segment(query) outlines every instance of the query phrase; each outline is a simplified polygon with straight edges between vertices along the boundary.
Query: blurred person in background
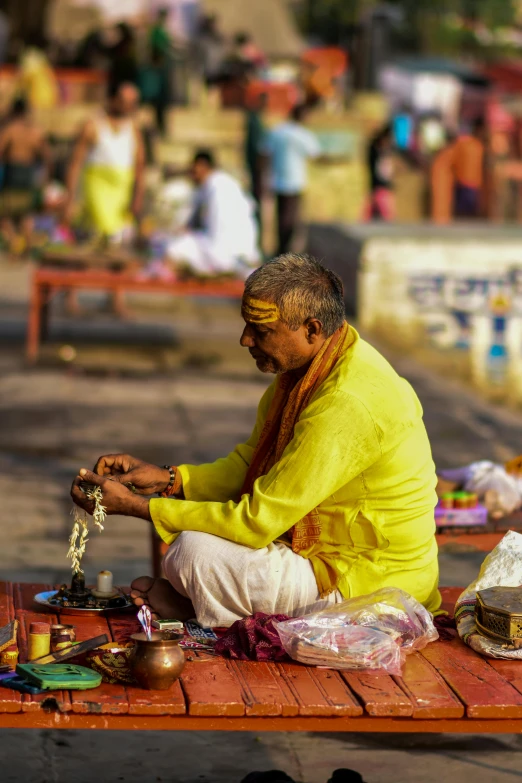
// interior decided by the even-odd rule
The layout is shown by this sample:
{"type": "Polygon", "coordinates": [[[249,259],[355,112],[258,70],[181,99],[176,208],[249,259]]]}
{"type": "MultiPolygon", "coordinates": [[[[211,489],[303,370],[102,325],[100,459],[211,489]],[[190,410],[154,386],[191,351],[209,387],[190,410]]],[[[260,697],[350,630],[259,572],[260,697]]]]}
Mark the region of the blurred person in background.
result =
{"type": "Polygon", "coordinates": [[[460,135],[452,145],[453,168],[455,181],[454,192],[454,203],[455,213],[457,217],[479,218],[481,205],[481,195],[484,179],[485,131],[485,122],[480,118],[476,118],[472,124],[470,131],[460,135]]]}
{"type": "Polygon", "coordinates": [[[463,133],[454,139],[439,152],[433,161],[430,178],[431,196],[431,217],[434,222],[441,224],[450,222],[452,217],[475,218],[480,216],[482,191],[484,183],[485,129],[483,120],[479,118],[474,121],[470,132],[463,133]]]}
{"type": "Polygon", "coordinates": [[[264,122],[264,116],[267,105],[267,93],[258,93],[250,98],[247,105],[245,117],[244,146],[245,163],[249,174],[251,192],[256,202],[256,213],[259,229],[260,239],[262,233],[261,208],[264,186],[264,159],[261,153],[267,131],[264,122]]]}
{"type": "Polygon", "coordinates": [[[165,119],[170,97],[170,73],[173,66],[171,56],[173,44],[167,25],[168,17],[168,9],[159,9],[156,20],[149,33],[149,48],[150,60],[155,73],[156,81],[154,94],[150,101],[154,108],[159,132],[164,136],[166,128],[165,119]]]}
{"type": "Polygon", "coordinates": [[[244,278],[259,261],[258,236],[252,201],[242,190],[237,180],[227,173],[218,169],[212,153],[201,149],[195,156],[192,164],[191,177],[196,187],[192,213],[185,232],[170,241],[167,248],[167,257],[180,269],[188,268],[192,273],[203,275],[212,274],[235,274],[244,278]]]}
{"type": "Polygon", "coordinates": [[[292,108],[289,118],[267,134],[262,146],[262,153],[270,159],[271,187],[276,199],[278,242],[277,254],[281,255],[289,251],[297,228],[299,224],[302,199],[307,183],[307,160],[320,157],[321,151],[319,143],[315,135],[303,125],[306,109],[302,104],[292,108]]]}
{"type": "Polygon", "coordinates": [[[225,41],[219,29],[216,16],[205,16],[201,19],[195,43],[197,61],[202,70],[202,76],[207,87],[213,87],[218,84],[222,75],[223,64],[225,59],[226,50],[225,41]]]}
{"type": "Polygon", "coordinates": [[[392,129],[390,125],[386,125],[375,134],[371,140],[368,148],[367,159],[370,181],[370,193],[365,215],[365,220],[375,220],[390,221],[394,219],[395,213],[395,200],[393,190],[393,177],[394,163],[393,156],[394,150],[392,129]]]}
{"type": "Polygon", "coordinates": [[[33,212],[41,203],[41,192],[49,178],[51,169],[51,152],[44,131],[34,123],[28,104],[24,98],[19,98],[13,103],[10,119],[0,133],[0,161],[3,167],[2,186],[0,192],[0,210],[2,235],[13,252],[23,252],[30,242],[33,222],[33,212]],[[17,235],[15,224],[20,222],[21,238],[17,235]]]}
{"type": "Polygon", "coordinates": [[[264,54],[253,40],[251,35],[245,32],[240,32],[235,35],[233,45],[232,57],[244,64],[246,68],[253,69],[262,68],[266,63],[266,58],[264,54]]]}
{"type": "Polygon", "coordinates": [[[414,145],[414,122],[412,114],[406,105],[402,105],[394,115],[392,121],[393,139],[395,147],[400,151],[404,153],[410,152],[414,145]]]}
{"type": "Polygon", "coordinates": [[[116,25],[114,32],[115,39],[113,43],[106,45],[104,51],[109,60],[108,79],[108,93],[111,98],[116,95],[121,85],[126,84],[132,84],[136,85],[138,82],[138,72],[136,38],[135,33],[131,26],[124,21],[116,25]]]}
{"type": "Polygon", "coordinates": [[[74,150],[67,175],[68,202],[66,208],[66,220],[70,221],[74,212],[75,201],[82,173],[82,200],[89,226],[95,233],[104,237],[115,238],[122,234],[130,224],[132,215],[139,217],[142,211],[144,187],[144,148],[142,136],[135,123],[134,115],[138,104],[139,94],[135,85],[123,83],[118,89],[114,97],[109,100],[107,109],[85,123],[74,150]]]}

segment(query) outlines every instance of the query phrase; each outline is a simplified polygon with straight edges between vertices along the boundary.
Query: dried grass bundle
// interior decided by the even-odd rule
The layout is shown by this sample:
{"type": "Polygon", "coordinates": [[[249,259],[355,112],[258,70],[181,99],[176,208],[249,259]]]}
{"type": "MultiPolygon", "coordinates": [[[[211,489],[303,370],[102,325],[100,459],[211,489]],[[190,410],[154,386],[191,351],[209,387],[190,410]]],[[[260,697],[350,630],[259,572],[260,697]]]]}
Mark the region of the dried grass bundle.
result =
{"type": "MultiPolygon", "coordinates": [[[[69,548],[67,556],[71,561],[71,566],[73,574],[82,573],[81,562],[86,548],[86,544],[88,540],[88,523],[86,511],[81,511],[75,505],[72,511],[73,515],[73,526],[71,534],[69,538],[69,548]]],[[[103,496],[101,487],[84,483],[81,487],[87,498],[94,501],[93,522],[100,532],[104,530],[104,523],[106,516],[106,509],[102,504],[103,496]]]]}

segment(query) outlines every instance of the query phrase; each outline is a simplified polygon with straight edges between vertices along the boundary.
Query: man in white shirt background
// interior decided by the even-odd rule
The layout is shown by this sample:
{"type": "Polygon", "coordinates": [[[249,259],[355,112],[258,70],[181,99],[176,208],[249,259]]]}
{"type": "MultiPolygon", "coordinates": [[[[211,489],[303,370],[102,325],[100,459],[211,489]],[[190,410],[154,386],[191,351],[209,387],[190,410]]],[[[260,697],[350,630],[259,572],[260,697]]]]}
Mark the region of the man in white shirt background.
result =
{"type": "Polygon", "coordinates": [[[271,187],[276,200],[278,235],[278,247],[277,254],[283,254],[291,250],[292,241],[299,222],[302,196],[307,184],[307,163],[308,159],[321,157],[321,149],[316,136],[303,125],[306,108],[299,105],[293,108],[288,119],[274,128],[267,136],[262,148],[262,153],[270,159],[270,175],[271,187]]]}
{"type": "Polygon", "coordinates": [[[196,187],[192,214],[185,232],[170,241],[167,248],[167,257],[177,265],[185,265],[198,274],[213,274],[232,273],[245,278],[259,261],[258,236],[254,202],[241,188],[239,182],[227,173],[217,168],[212,152],[204,150],[197,152],[192,163],[191,176],[196,187]]]}

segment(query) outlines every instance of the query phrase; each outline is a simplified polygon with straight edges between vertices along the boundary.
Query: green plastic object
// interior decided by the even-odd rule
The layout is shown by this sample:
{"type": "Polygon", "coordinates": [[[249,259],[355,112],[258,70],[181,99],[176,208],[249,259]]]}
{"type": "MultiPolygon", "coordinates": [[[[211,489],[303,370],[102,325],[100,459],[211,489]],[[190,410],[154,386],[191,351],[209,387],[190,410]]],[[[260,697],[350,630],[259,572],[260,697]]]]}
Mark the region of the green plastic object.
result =
{"type": "Polygon", "coordinates": [[[43,665],[39,664],[17,664],[16,673],[42,689],[49,690],[85,690],[98,687],[102,681],[101,674],[82,666],[64,663],[43,665]]]}

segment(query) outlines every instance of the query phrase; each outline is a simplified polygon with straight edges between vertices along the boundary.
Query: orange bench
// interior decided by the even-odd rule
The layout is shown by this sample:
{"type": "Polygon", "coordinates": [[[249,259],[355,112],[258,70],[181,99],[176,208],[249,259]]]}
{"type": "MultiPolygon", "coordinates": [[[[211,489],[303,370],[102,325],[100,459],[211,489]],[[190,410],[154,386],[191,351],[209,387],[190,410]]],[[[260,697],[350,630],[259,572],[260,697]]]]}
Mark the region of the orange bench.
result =
{"type": "Polygon", "coordinates": [[[238,280],[222,279],[201,281],[197,280],[188,280],[169,283],[159,280],[143,280],[133,273],[127,271],[117,272],[106,269],[85,269],[77,270],[41,267],[33,272],[28,320],[26,344],[26,359],[33,364],[38,357],[40,343],[47,335],[49,316],[49,305],[54,295],[60,291],[83,290],[101,290],[120,295],[126,292],[168,294],[179,297],[204,297],[241,299],[244,287],[243,281],[238,280]]]}
{"type": "MultiPolygon", "coordinates": [[[[516,662],[485,660],[456,638],[451,641],[436,641],[421,652],[409,655],[402,677],[327,670],[293,663],[260,663],[232,661],[191,651],[180,681],[166,691],[146,691],[136,687],[104,683],[96,689],[85,691],[56,691],[40,695],[21,694],[4,688],[0,688],[0,727],[22,728],[220,730],[273,731],[522,733],[522,685],[521,666],[516,662]]],[[[104,633],[115,642],[122,642],[137,628],[134,613],[112,613],[104,617],[68,617],[65,612],[58,615],[35,604],[32,597],[39,591],[50,589],[48,585],[4,583],[0,584],[0,626],[17,617],[20,623],[18,644],[21,663],[26,659],[28,626],[32,621],[70,622],[75,624],[79,641],[104,633]]],[[[461,588],[443,589],[444,605],[451,610],[461,588]]]]}

